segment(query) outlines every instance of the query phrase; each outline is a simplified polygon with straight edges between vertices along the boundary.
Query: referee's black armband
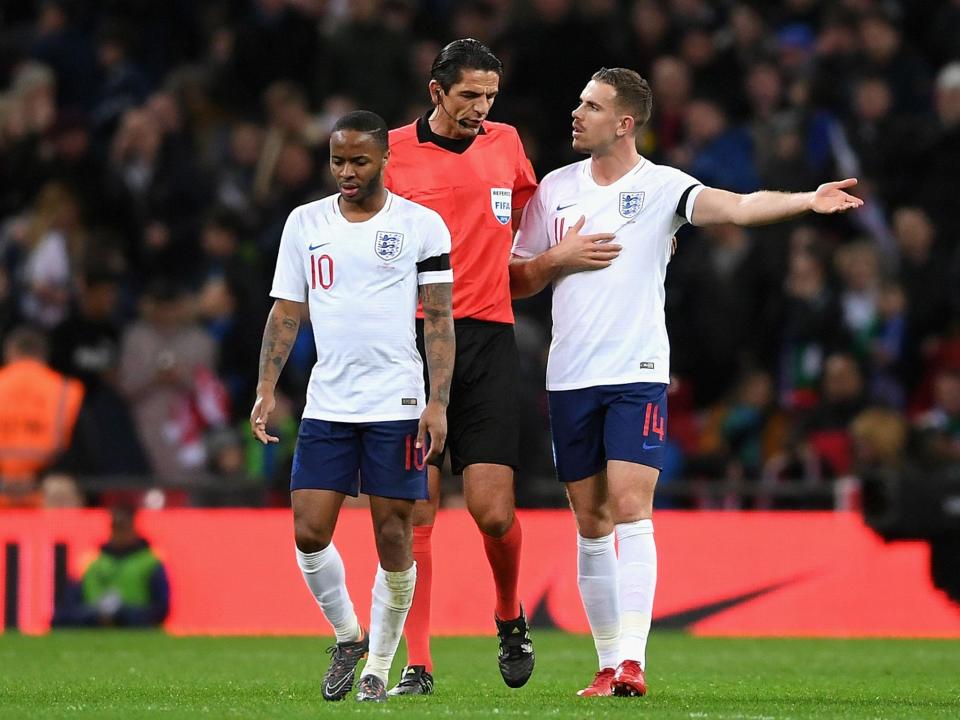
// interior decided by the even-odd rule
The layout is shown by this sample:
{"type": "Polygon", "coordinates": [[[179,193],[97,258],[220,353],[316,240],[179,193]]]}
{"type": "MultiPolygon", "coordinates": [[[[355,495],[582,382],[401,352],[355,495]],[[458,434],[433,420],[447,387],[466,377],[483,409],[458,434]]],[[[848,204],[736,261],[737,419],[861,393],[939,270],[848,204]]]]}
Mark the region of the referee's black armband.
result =
{"type": "Polygon", "coordinates": [[[440,255],[428,258],[422,261],[417,263],[417,273],[445,271],[451,269],[449,254],[445,253],[440,255]]]}
{"type": "Polygon", "coordinates": [[[692,190],[696,188],[700,184],[694,184],[685,189],[680,198],[676,210],[676,214],[690,223],[691,219],[686,216],[686,207],[687,201],[692,190]]]}

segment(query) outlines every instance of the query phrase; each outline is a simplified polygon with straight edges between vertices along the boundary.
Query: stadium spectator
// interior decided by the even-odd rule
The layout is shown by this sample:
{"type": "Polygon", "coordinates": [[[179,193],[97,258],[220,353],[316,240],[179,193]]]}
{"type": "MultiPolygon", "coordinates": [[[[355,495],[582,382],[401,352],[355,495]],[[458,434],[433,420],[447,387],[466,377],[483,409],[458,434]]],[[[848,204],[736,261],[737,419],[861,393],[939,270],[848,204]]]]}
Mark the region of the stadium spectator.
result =
{"type": "Polygon", "coordinates": [[[195,235],[199,213],[206,195],[206,189],[200,181],[192,159],[178,152],[165,141],[163,129],[156,115],[145,108],[137,107],[125,113],[111,144],[107,183],[109,201],[118,209],[116,223],[129,245],[127,251],[133,266],[145,278],[174,275],[186,267],[192,267],[197,259],[195,235]]]}
{"type": "MultiPolygon", "coordinates": [[[[535,656],[525,614],[517,595],[522,533],[515,511],[514,474],[520,464],[518,388],[520,370],[510,301],[509,248],[512,231],[537,183],[515,128],[486,120],[499,91],[503,65],[489,49],[474,39],[463,39],[447,44],[433,62],[429,91],[434,107],[414,122],[390,132],[391,155],[384,182],[392,192],[436,210],[444,219],[452,234],[451,262],[454,270],[454,315],[457,337],[457,370],[451,390],[449,449],[453,474],[462,475],[466,504],[481,533],[496,587],[495,620],[500,641],[498,664],[505,683],[512,688],[524,685],[532,674],[535,656]]],[[[407,632],[408,662],[395,694],[429,694],[434,690],[429,642],[429,622],[432,573],[431,534],[439,502],[441,452],[429,467],[429,501],[418,503],[414,514],[415,556],[421,571],[407,632]]],[[[561,2],[551,20],[563,24],[566,12],[561,2]]]]}
{"type": "Polygon", "coordinates": [[[408,28],[391,26],[389,22],[391,16],[383,12],[386,3],[379,0],[355,0],[348,4],[349,11],[348,18],[336,28],[331,37],[328,56],[322,67],[324,88],[327,93],[351,97],[359,107],[379,107],[383,115],[391,125],[401,119],[410,93],[414,91],[411,85],[410,69],[411,39],[408,28]]]}
{"type": "Polygon", "coordinates": [[[909,383],[909,390],[914,390],[923,372],[924,363],[944,328],[944,319],[949,316],[949,239],[937,237],[938,233],[929,216],[922,208],[915,206],[901,206],[892,213],[892,227],[899,254],[897,277],[906,295],[907,315],[907,351],[905,373],[909,383]]]}
{"type": "Polygon", "coordinates": [[[955,202],[956,194],[953,190],[955,182],[955,170],[960,159],[960,61],[953,61],[942,68],[935,78],[935,106],[936,118],[930,134],[931,138],[927,145],[917,154],[913,168],[919,181],[915,189],[915,201],[927,209],[939,227],[950,237],[960,237],[960,205],[955,202]]]}
{"type": "Polygon", "coordinates": [[[73,315],[58,326],[51,334],[52,364],[53,368],[83,381],[85,392],[70,444],[56,463],[55,469],[80,480],[114,478],[129,484],[146,482],[150,468],[128,401],[118,386],[121,332],[118,322],[118,303],[120,276],[106,265],[89,269],[79,284],[78,301],[73,315]],[[111,428],[112,443],[103,443],[103,428],[111,428]]]}
{"type": "Polygon", "coordinates": [[[687,140],[686,155],[675,155],[674,159],[696,176],[705,178],[704,182],[721,187],[728,187],[738,192],[749,193],[759,188],[759,178],[754,161],[752,140],[745,128],[729,127],[727,116],[720,104],[702,97],[691,99],[686,109],[685,124],[687,140]]]}
{"type": "Polygon", "coordinates": [[[142,70],[130,57],[131,32],[127,26],[114,20],[102,29],[97,40],[96,52],[100,69],[100,81],[91,112],[91,121],[98,138],[103,138],[112,133],[125,115],[144,101],[150,89],[149,84],[142,70]]]}
{"type": "Polygon", "coordinates": [[[137,430],[147,452],[152,470],[160,480],[186,480],[202,473],[204,464],[202,437],[205,427],[226,421],[226,410],[216,398],[205,398],[205,394],[216,389],[210,387],[218,351],[212,337],[196,323],[192,298],[182,286],[169,281],[157,281],[145,291],[142,306],[143,317],[127,329],[122,337],[119,366],[119,384],[133,411],[137,430]]]}
{"type": "Polygon", "coordinates": [[[284,0],[252,0],[243,4],[243,16],[234,18],[235,28],[230,49],[225,51],[233,78],[231,85],[239,91],[239,110],[253,113],[268,85],[277,80],[292,81],[305,88],[313,87],[317,68],[324,58],[324,41],[306,11],[307,3],[291,3],[284,0]]]}
{"type": "Polygon", "coordinates": [[[26,220],[22,236],[22,258],[18,270],[18,283],[20,290],[20,312],[25,320],[48,330],[65,320],[69,311],[73,292],[73,278],[86,243],[86,231],[81,222],[79,205],[76,198],[61,184],[49,182],[42,187],[26,220]]]}
{"type": "Polygon", "coordinates": [[[898,112],[922,114],[930,107],[930,92],[929,71],[920,56],[903,42],[901,30],[891,18],[881,12],[865,13],[859,20],[858,27],[862,51],[859,71],[860,75],[880,75],[886,80],[892,91],[894,106],[898,112]]]}
{"type": "Polygon", "coordinates": [[[950,369],[939,372],[934,381],[934,405],[918,419],[916,425],[922,436],[923,453],[924,459],[937,465],[952,465],[960,462],[960,370],[950,369]]]}
{"type": "Polygon", "coordinates": [[[85,570],[79,583],[71,583],[66,590],[64,600],[55,610],[52,622],[53,627],[121,627],[132,628],[155,627],[161,625],[169,613],[170,595],[169,581],[163,564],[146,540],[138,535],[135,525],[135,512],[132,508],[116,507],[111,512],[110,535],[99,554],[85,570]]]}
{"type": "Polygon", "coordinates": [[[59,374],[47,366],[48,348],[46,338],[35,330],[20,326],[11,331],[4,340],[4,365],[0,370],[0,506],[38,506],[41,500],[37,485],[40,473],[51,466],[70,441],[84,394],[82,383],[59,374]]]}
{"type": "Polygon", "coordinates": [[[78,23],[79,7],[70,0],[45,0],[41,3],[36,19],[30,50],[32,56],[52,69],[58,78],[57,91],[57,102],[60,107],[86,109],[93,103],[97,80],[97,66],[93,44],[78,23]]]}

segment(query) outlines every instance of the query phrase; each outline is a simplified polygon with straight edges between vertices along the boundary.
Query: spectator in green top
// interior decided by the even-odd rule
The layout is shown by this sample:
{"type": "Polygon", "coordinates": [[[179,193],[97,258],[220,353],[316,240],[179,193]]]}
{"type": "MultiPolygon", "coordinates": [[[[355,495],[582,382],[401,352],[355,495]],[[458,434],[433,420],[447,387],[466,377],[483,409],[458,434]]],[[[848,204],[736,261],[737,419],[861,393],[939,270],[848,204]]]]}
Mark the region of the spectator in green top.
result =
{"type": "Polygon", "coordinates": [[[111,534],[98,556],[86,570],[79,583],[72,583],[67,589],[55,612],[52,624],[56,627],[81,626],[124,627],[146,627],[159,626],[169,613],[169,584],[164,566],[145,540],[137,534],[135,527],[135,510],[127,507],[116,507],[111,512],[111,534]]]}

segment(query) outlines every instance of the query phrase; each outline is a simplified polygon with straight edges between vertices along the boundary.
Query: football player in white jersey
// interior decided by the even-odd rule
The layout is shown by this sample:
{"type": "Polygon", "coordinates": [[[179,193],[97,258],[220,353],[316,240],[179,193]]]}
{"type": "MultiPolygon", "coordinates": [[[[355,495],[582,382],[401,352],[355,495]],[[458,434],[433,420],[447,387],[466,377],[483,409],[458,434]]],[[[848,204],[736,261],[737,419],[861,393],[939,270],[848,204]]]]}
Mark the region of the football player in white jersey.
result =
{"type": "Polygon", "coordinates": [[[416,570],[412,554],[412,514],[415,500],[427,498],[426,459],[443,449],[455,344],[451,304],[450,234],[438,213],[386,191],[382,174],[389,155],[387,126],[381,117],[358,110],[337,121],[330,139],[330,165],[340,193],[296,208],[288,217],[282,236],[271,295],[276,298],[264,331],[256,402],[250,418],[253,433],[263,443],[278,441],[267,432],[276,383],[298,333],[302,303],[308,302],[317,351],[293,462],[291,489],[297,561],[307,585],[337,635],[331,661],[321,691],[325,700],[341,700],[353,688],[356,665],[365,654],[370,653],[358,685],[357,701],[386,701],[385,685],[415,588],[416,570]],[[344,496],[369,494],[379,563],[373,593],[369,634],[360,627],[346,587],[343,562],[331,540],[344,496]],[[416,346],[415,317],[418,295],[423,305],[426,354],[431,394],[425,406],[422,362],[416,346]]]}
{"type": "Polygon", "coordinates": [[[742,195],[707,187],[677,169],[656,165],[638,154],[635,135],[651,115],[651,92],[647,82],[632,70],[619,68],[598,70],[586,86],[572,115],[572,146],[590,158],[547,174],[526,208],[513,248],[510,285],[514,297],[528,297],[553,282],[553,333],[546,375],[557,476],[565,483],[578,528],[578,586],[596,645],[600,670],[580,695],[645,695],[646,644],[651,622],[657,565],[652,519],[654,488],[661,469],[667,417],[666,390],[669,379],[669,348],[664,315],[664,280],[674,233],[683,223],[757,225],[781,221],[807,212],[838,213],[862,206],[862,201],[843,190],[856,184],[855,178],[826,184],[809,193],[758,192],[742,195]]]}

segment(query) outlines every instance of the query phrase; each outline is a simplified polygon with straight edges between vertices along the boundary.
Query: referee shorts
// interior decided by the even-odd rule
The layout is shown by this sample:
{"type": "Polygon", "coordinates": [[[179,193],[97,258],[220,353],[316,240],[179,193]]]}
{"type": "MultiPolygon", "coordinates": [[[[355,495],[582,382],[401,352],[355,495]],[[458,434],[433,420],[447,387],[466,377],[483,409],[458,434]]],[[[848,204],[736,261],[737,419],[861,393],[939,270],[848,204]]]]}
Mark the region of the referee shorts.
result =
{"type": "MultiPolygon", "coordinates": [[[[464,318],[455,320],[456,353],[449,405],[447,410],[448,434],[445,452],[429,461],[438,467],[442,466],[446,450],[450,451],[452,472],[459,476],[467,465],[482,463],[505,465],[517,470],[519,463],[519,357],[512,324],[464,318]]],[[[423,359],[425,384],[428,398],[430,386],[423,337],[423,320],[417,320],[417,345],[423,359]]]]}

